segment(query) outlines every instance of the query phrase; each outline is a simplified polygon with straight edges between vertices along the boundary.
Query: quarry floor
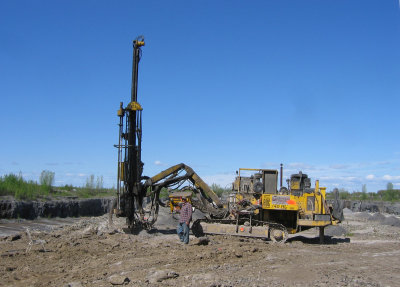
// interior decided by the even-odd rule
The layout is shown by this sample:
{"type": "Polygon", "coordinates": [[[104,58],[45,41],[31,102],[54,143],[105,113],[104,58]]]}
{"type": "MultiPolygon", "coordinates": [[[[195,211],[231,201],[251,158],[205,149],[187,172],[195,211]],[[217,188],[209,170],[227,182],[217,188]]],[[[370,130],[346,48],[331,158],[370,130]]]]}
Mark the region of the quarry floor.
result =
{"type": "Polygon", "coordinates": [[[326,244],[322,245],[318,244],[318,230],[311,230],[292,236],[284,245],[262,240],[219,236],[209,236],[209,245],[195,245],[198,240],[191,236],[190,245],[182,245],[174,232],[176,222],[165,208],[161,210],[156,232],[148,233],[143,231],[138,235],[125,234],[121,231],[125,224],[124,218],[114,219],[113,227],[108,225],[108,216],[84,218],[66,221],[64,225],[55,225],[45,230],[38,230],[31,226],[32,239],[37,240],[46,240],[43,251],[41,245],[33,245],[31,250],[27,253],[28,237],[24,232],[0,238],[0,286],[115,286],[119,285],[134,286],[329,286],[399,286],[400,278],[400,227],[384,225],[379,221],[372,221],[369,214],[346,212],[344,221],[338,229],[326,230],[336,236],[326,237],[326,244]]]}

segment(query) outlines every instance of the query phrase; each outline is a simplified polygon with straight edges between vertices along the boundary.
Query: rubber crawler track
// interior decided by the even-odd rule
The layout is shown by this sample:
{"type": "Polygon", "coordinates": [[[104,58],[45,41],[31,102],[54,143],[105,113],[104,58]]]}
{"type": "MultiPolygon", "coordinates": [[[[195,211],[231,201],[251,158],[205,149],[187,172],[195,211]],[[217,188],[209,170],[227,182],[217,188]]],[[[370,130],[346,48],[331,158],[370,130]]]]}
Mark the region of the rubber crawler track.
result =
{"type": "MultiPolygon", "coordinates": [[[[210,223],[216,223],[225,224],[236,225],[236,220],[234,219],[199,219],[195,221],[194,222],[192,226],[192,231],[195,236],[198,237],[204,236],[204,233],[202,229],[200,224],[201,222],[210,223]]],[[[284,233],[284,237],[283,240],[279,241],[274,240],[273,238],[268,238],[275,242],[283,243],[287,240],[288,236],[287,228],[283,225],[278,223],[272,222],[253,220],[252,221],[252,226],[268,226],[270,230],[276,229],[280,230],[284,233]]],[[[245,224],[243,223],[249,220],[245,218],[243,219],[239,219],[239,225],[245,224]]],[[[228,234],[231,235],[235,236],[235,234],[228,234]]],[[[209,233],[207,234],[211,234],[213,233],[209,233]]]]}

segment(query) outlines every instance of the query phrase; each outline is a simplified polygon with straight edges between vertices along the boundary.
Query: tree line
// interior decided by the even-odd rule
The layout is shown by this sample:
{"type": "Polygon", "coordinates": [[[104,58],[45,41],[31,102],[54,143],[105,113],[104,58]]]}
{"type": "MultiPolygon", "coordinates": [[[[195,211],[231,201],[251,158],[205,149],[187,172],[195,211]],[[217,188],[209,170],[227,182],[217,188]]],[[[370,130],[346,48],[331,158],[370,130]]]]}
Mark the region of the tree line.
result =
{"type": "Polygon", "coordinates": [[[86,183],[81,187],[76,187],[67,184],[63,186],[54,186],[55,172],[47,170],[43,170],[39,177],[39,182],[31,180],[25,180],[23,177],[21,172],[18,174],[8,174],[0,177],[0,196],[12,196],[19,200],[48,199],[48,198],[58,196],[69,196],[83,198],[105,196],[111,196],[110,192],[115,192],[115,188],[104,188],[104,183],[103,176],[99,176],[91,175],[86,179],[86,183]]]}
{"type": "MultiPolygon", "coordinates": [[[[357,191],[353,192],[349,192],[349,191],[343,188],[339,188],[339,198],[343,200],[359,200],[364,201],[368,200],[375,201],[387,201],[394,202],[400,200],[400,189],[394,189],[393,183],[387,182],[386,189],[375,192],[367,192],[366,184],[363,184],[362,187],[361,192],[357,191]]],[[[333,191],[328,193],[327,194],[327,198],[332,200],[333,196],[333,191]]]]}

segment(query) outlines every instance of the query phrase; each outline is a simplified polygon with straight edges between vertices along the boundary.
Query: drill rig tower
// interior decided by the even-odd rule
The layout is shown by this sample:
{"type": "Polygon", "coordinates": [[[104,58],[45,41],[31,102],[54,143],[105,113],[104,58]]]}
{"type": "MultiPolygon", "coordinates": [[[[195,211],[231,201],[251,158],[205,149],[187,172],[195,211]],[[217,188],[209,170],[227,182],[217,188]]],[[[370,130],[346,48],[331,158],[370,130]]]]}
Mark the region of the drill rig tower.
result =
{"type": "Polygon", "coordinates": [[[142,106],[137,102],[138,84],[138,72],[139,62],[142,54],[141,47],[145,45],[144,36],[139,36],[133,42],[133,55],[132,74],[131,97],[131,101],[124,109],[122,101],[120,104],[120,108],[117,113],[119,118],[119,144],[114,146],[118,148],[118,169],[116,214],[127,218],[127,225],[131,230],[140,228],[143,221],[144,213],[142,205],[146,191],[141,182],[142,179],[147,179],[142,176],[143,170],[143,163],[141,159],[142,123],[142,106]]]}

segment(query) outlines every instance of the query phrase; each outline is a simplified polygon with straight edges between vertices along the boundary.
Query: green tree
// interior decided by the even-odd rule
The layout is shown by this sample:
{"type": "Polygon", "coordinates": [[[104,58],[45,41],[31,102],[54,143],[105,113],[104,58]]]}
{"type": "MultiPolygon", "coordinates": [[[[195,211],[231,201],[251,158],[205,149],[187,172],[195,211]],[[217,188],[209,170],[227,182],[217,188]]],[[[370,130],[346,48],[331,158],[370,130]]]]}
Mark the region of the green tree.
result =
{"type": "Polygon", "coordinates": [[[367,188],[366,184],[363,184],[362,187],[362,193],[367,193],[367,188]]]}
{"type": "Polygon", "coordinates": [[[399,195],[398,192],[392,189],[390,190],[386,190],[383,195],[383,200],[386,201],[394,201],[399,199],[399,195]]]}
{"type": "Polygon", "coordinates": [[[159,197],[162,198],[167,198],[169,197],[169,193],[167,188],[163,187],[160,192],[159,197]]]}
{"type": "Polygon", "coordinates": [[[98,190],[103,189],[103,176],[99,176],[101,177],[97,177],[96,182],[96,189],[98,190]]]}
{"type": "Polygon", "coordinates": [[[54,183],[54,181],[55,173],[47,170],[43,170],[41,173],[39,181],[42,186],[51,187],[54,183]]]}
{"type": "Polygon", "coordinates": [[[362,200],[367,200],[368,196],[367,195],[367,189],[366,184],[363,184],[362,187],[362,192],[360,198],[362,200]]]}
{"type": "Polygon", "coordinates": [[[345,200],[350,198],[350,193],[346,190],[342,188],[340,189],[339,190],[339,199],[341,199],[345,200]]]}
{"type": "Polygon", "coordinates": [[[214,192],[219,197],[225,192],[229,192],[230,190],[222,188],[220,185],[213,183],[211,186],[211,188],[214,192]]]}
{"type": "Polygon", "coordinates": [[[94,182],[95,177],[93,174],[89,176],[86,180],[86,184],[85,186],[87,189],[94,190],[95,186],[94,182]]]}

